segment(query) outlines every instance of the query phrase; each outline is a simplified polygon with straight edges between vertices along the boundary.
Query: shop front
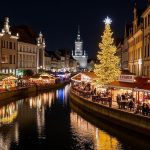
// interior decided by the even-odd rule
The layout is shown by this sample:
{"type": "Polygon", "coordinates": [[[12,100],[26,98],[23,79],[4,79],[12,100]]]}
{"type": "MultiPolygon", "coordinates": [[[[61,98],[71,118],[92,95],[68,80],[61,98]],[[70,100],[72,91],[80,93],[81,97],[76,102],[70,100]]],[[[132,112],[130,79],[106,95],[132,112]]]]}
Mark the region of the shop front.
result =
{"type": "Polygon", "coordinates": [[[18,80],[19,79],[14,76],[10,76],[8,77],[7,77],[3,79],[2,78],[0,85],[1,83],[1,89],[7,90],[14,89],[18,86],[17,85],[18,81],[17,83],[18,80]]]}
{"type": "Polygon", "coordinates": [[[118,100],[117,99],[117,96],[120,95],[125,95],[125,96],[128,100],[133,99],[134,99],[136,103],[142,103],[146,101],[149,101],[150,97],[150,83],[149,85],[148,80],[149,79],[140,77],[136,77],[133,75],[120,75],[123,76],[118,79],[120,80],[110,83],[108,87],[110,87],[112,90],[112,96],[114,101],[118,100]]]}

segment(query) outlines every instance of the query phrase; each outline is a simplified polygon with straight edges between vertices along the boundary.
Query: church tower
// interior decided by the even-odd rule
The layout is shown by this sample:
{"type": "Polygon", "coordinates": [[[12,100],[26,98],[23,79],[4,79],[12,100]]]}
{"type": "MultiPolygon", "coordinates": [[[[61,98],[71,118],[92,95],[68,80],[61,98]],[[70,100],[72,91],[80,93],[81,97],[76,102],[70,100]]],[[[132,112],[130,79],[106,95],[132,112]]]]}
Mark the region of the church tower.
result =
{"type": "Polygon", "coordinates": [[[45,46],[45,40],[42,33],[40,32],[38,37],[37,40],[38,51],[37,54],[37,65],[38,69],[45,69],[45,60],[43,59],[45,59],[44,55],[45,57],[45,48],[46,44],[45,46]]]}
{"type": "Polygon", "coordinates": [[[134,34],[137,30],[138,26],[138,22],[137,9],[137,1],[135,0],[133,14],[133,32],[134,34]]]}
{"type": "Polygon", "coordinates": [[[83,50],[83,41],[81,39],[80,34],[80,30],[78,25],[78,30],[77,39],[75,41],[75,49],[76,50],[72,51],[72,57],[76,60],[79,65],[79,69],[86,69],[87,67],[87,61],[88,57],[85,50],[83,50]]]}

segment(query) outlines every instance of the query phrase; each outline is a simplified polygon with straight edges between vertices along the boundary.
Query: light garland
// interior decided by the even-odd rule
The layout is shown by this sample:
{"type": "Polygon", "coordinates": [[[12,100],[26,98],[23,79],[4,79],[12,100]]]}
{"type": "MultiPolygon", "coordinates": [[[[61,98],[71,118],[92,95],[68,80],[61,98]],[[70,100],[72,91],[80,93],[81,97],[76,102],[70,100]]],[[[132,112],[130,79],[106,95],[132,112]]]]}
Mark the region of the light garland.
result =
{"type": "Polygon", "coordinates": [[[104,85],[108,84],[118,79],[119,76],[121,72],[120,73],[119,63],[119,59],[116,55],[115,57],[116,50],[116,46],[114,44],[114,39],[112,38],[113,32],[111,32],[110,23],[111,25],[112,20],[108,17],[104,20],[105,24],[105,29],[102,37],[102,41],[99,45],[100,51],[98,53],[97,58],[99,61],[99,63],[97,64],[95,64],[95,68],[94,71],[97,76],[98,76],[97,83],[97,84],[104,85]]]}

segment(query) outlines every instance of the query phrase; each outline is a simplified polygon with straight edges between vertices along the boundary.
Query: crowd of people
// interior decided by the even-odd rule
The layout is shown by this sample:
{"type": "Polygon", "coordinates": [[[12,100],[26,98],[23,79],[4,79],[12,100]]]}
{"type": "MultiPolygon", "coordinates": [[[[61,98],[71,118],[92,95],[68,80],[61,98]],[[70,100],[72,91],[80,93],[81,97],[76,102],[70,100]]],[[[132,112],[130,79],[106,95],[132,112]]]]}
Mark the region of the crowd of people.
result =
{"type": "Polygon", "coordinates": [[[138,113],[142,114],[147,116],[150,115],[150,104],[147,102],[137,102],[133,96],[131,92],[130,94],[127,93],[123,94],[125,93],[120,94],[122,95],[118,94],[116,100],[117,100],[118,108],[121,109],[126,109],[130,111],[133,111],[135,114],[138,113]]]}
{"type": "MultiPolygon", "coordinates": [[[[125,92],[127,93],[117,94],[115,101],[114,99],[114,103],[117,102],[117,106],[119,110],[120,109],[127,111],[132,112],[136,114],[142,114],[146,116],[149,116],[150,114],[150,104],[147,102],[137,102],[132,93],[131,93],[125,92]]],[[[102,104],[107,105],[110,107],[112,107],[112,98],[111,91],[108,89],[107,89],[104,91],[97,90],[96,88],[91,88],[91,86],[90,84],[84,85],[86,84],[80,84],[82,85],[77,84],[72,86],[73,88],[77,93],[77,94],[86,98],[88,97],[89,98],[94,102],[97,102],[102,104]]]]}

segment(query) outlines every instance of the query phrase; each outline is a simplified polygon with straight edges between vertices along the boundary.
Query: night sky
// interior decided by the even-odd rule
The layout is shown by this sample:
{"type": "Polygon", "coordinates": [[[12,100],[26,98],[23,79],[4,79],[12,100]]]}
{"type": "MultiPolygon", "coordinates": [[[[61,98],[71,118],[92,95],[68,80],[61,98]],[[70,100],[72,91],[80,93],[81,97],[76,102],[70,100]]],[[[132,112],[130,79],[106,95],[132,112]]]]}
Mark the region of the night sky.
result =
{"type": "MultiPolygon", "coordinates": [[[[101,35],[104,29],[104,25],[103,21],[106,16],[110,16],[113,21],[112,25],[112,29],[116,38],[122,37],[124,30],[125,22],[130,21],[131,19],[132,12],[134,0],[87,0],[89,1],[83,0],[72,0],[68,1],[64,0],[8,0],[6,1],[1,1],[0,16],[1,21],[6,15],[10,18],[10,22],[11,26],[16,25],[28,25],[32,27],[34,31],[38,32],[42,31],[46,39],[47,50],[51,51],[52,50],[64,48],[70,49],[74,49],[74,42],[76,38],[78,25],[80,25],[81,32],[81,36],[84,42],[84,48],[88,53],[90,58],[95,57],[98,49],[98,44],[100,40],[101,35]]],[[[142,7],[147,4],[147,0],[138,0],[138,7],[142,7]]]]}

